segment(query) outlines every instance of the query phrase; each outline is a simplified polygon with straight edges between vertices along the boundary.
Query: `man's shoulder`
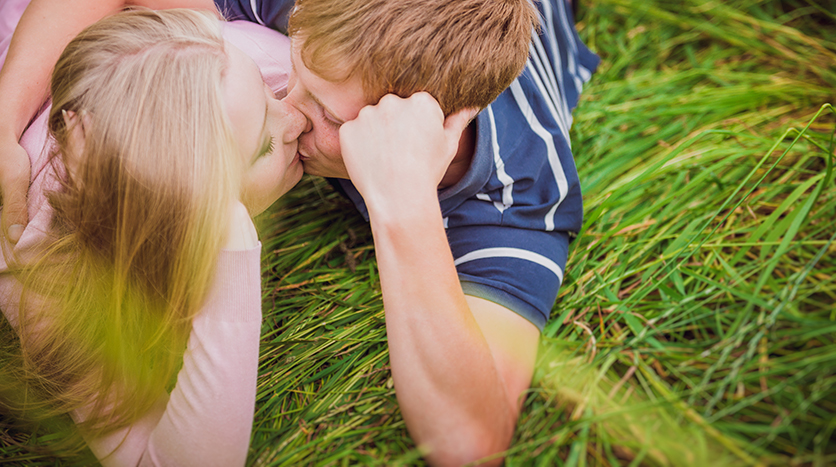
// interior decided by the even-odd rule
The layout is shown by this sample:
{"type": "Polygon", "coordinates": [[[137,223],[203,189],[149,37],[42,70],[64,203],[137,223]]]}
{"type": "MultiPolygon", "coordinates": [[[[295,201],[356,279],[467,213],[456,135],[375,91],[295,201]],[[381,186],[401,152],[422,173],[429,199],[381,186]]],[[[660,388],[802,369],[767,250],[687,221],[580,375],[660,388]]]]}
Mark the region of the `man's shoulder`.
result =
{"type": "Polygon", "coordinates": [[[477,117],[477,136],[476,149],[469,171],[452,193],[442,193],[442,209],[450,227],[469,225],[502,225],[511,229],[550,231],[554,230],[577,231],[582,221],[581,191],[568,133],[572,118],[555,108],[553,96],[542,92],[529,78],[523,77],[516,81],[477,117]]]}
{"type": "Polygon", "coordinates": [[[287,22],[294,5],[294,0],[261,0],[257,1],[245,0],[213,0],[216,6],[226,19],[231,20],[241,20],[248,21],[266,26],[284,33],[287,31],[287,22]]]}

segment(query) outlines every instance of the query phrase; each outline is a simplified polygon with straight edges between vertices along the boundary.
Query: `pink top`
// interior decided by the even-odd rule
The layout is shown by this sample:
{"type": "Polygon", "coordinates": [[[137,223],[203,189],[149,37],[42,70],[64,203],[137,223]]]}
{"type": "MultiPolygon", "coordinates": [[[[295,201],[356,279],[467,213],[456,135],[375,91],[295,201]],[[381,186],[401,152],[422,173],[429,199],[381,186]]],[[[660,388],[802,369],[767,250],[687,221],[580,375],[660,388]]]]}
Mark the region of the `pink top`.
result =
{"type": "MultiPolygon", "coordinates": [[[[246,461],[254,412],[261,322],[260,246],[248,251],[221,251],[213,288],[205,304],[193,323],[182,367],[172,394],[162,394],[156,407],[133,425],[101,438],[88,440],[88,445],[105,466],[139,465],[173,465],[224,466],[243,465],[246,461]]],[[[56,186],[56,179],[47,158],[53,143],[47,136],[46,120],[49,110],[46,106],[21,137],[21,145],[29,152],[32,168],[28,204],[30,221],[14,250],[22,258],[42,241],[53,213],[43,193],[56,186]]],[[[261,70],[266,83],[279,95],[284,95],[290,68],[289,39],[276,32],[252,23],[232,22],[224,26],[224,37],[253,58],[261,70]]],[[[12,325],[16,325],[21,285],[7,271],[6,261],[0,250],[0,308],[12,325]]],[[[0,4],[0,67],[5,58],[9,37],[28,0],[8,0],[0,4]]],[[[83,419],[82,410],[71,414],[75,420],[83,419]]]]}

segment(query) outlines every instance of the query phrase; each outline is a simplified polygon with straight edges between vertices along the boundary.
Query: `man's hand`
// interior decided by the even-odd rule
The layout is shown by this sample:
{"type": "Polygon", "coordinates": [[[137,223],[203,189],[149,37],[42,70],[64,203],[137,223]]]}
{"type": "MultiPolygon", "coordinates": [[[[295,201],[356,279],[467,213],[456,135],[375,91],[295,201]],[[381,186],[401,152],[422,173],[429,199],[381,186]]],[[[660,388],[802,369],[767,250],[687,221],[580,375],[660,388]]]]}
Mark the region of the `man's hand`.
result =
{"type": "Polygon", "coordinates": [[[445,118],[437,101],[429,93],[419,92],[406,99],[393,95],[384,96],[377,105],[363,108],[356,119],[343,124],[340,130],[340,143],[345,164],[352,181],[369,206],[392,205],[398,202],[395,198],[409,197],[419,190],[430,190],[434,193],[456,153],[461,133],[475,114],[474,109],[465,109],[445,118]]]}
{"type": "Polygon", "coordinates": [[[2,194],[2,216],[0,220],[2,227],[2,236],[14,244],[18,242],[28,221],[27,202],[27,195],[31,174],[30,160],[25,150],[13,139],[0,142],[0,194],[2,194]]]}

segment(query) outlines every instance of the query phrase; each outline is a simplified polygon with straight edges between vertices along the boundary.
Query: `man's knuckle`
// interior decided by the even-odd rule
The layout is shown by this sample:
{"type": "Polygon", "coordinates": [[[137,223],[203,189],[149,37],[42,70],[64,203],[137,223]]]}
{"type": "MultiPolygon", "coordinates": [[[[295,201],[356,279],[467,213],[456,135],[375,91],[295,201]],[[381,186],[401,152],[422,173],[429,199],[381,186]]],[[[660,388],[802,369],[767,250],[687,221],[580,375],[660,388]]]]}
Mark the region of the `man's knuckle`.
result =
{"type": "Polygon", "coordinates": [[[415,99],[420,103],[424,105],[434,104],[436,102],[432,95],[426,92],[421,91],[423,92],[418,93],[415,95],[415,99]]]}

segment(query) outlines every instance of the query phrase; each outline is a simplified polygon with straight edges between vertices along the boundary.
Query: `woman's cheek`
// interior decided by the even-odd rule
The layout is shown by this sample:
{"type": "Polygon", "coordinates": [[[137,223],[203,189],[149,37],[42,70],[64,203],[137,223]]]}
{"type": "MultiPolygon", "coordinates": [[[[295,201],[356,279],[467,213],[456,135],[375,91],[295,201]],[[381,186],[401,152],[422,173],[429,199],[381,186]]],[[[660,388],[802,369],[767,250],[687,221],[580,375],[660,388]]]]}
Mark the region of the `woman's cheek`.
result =
{"type": "Polygon", "coordinates": [[[271,205],[278,197],[277,192],[285,175],[283,168],[277,163],[275,156],[267,156],[259,159],[250,167],[244,180],[242,200],[252,215],[255,215],[261,212],[271,205]]]}
{"type": "Polygon", "coordinates": [[[243,201],[251,213],[255,215],[265,210],[284,194],[297,184],[303,174],[303,166],[298,160],[288,168],[285,163],[277,154],[260,158],[248,171],[244,181],[243,192],[243,201]]]}

